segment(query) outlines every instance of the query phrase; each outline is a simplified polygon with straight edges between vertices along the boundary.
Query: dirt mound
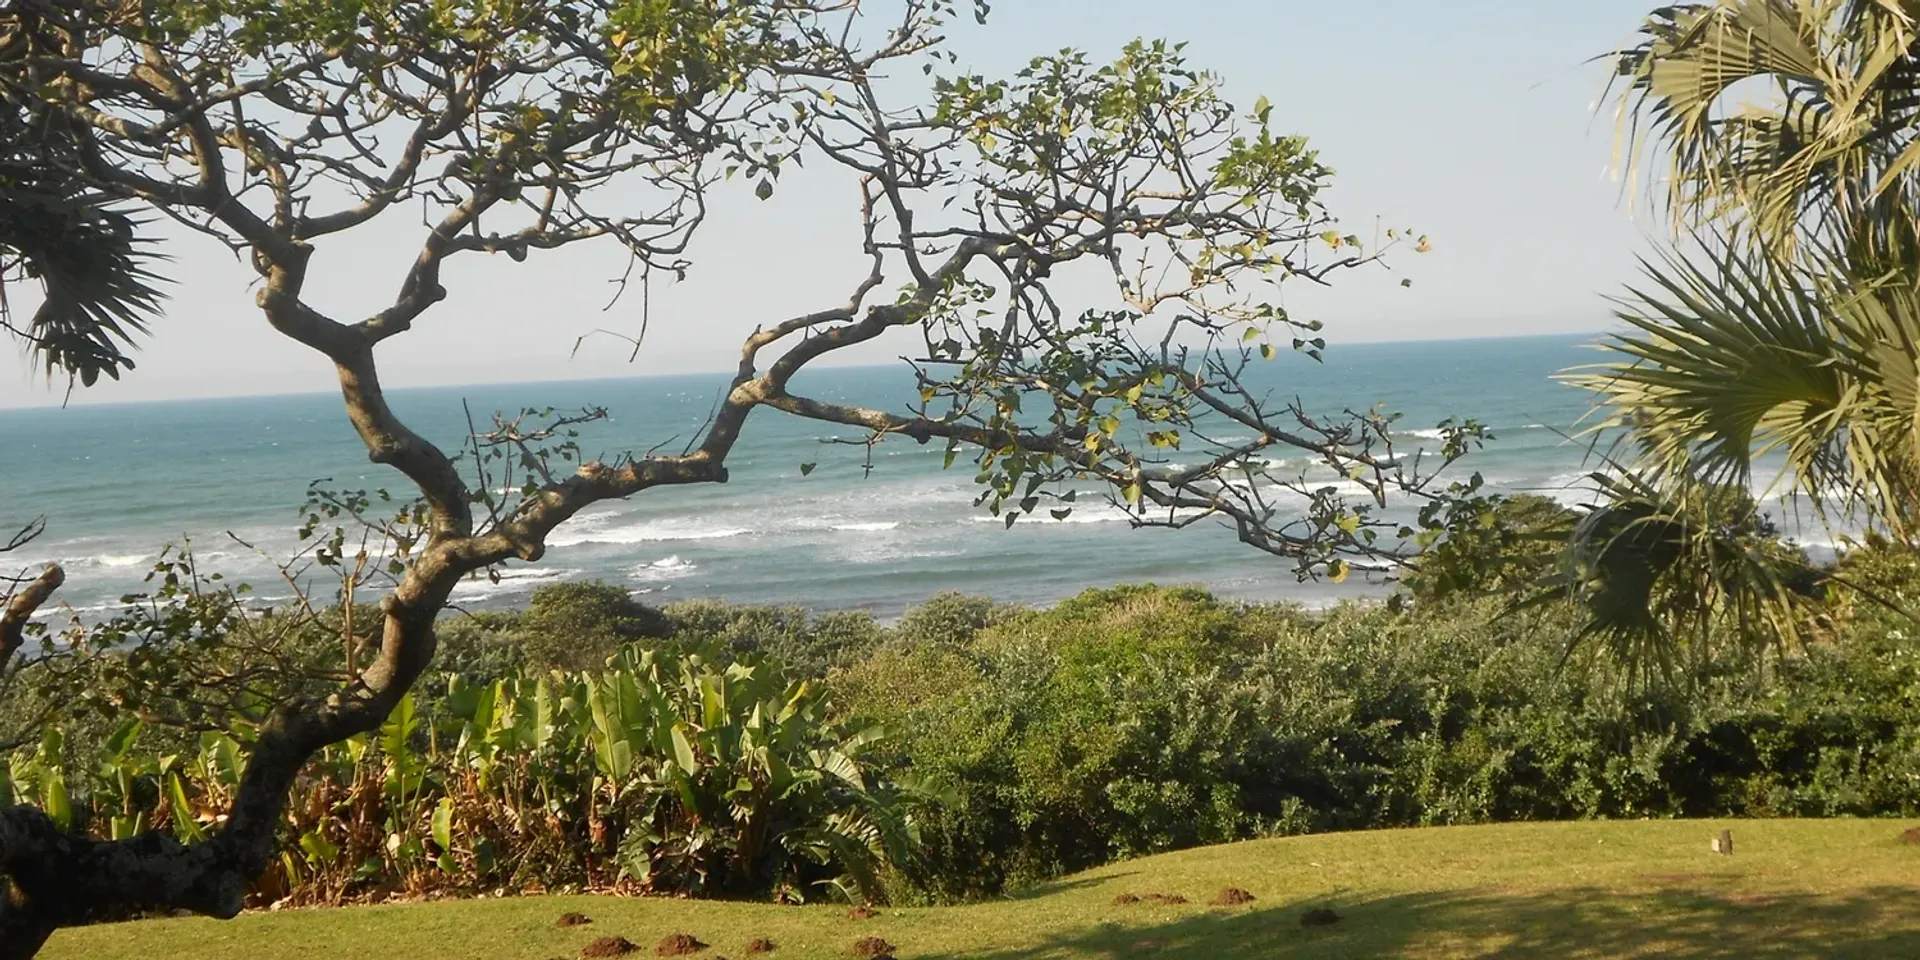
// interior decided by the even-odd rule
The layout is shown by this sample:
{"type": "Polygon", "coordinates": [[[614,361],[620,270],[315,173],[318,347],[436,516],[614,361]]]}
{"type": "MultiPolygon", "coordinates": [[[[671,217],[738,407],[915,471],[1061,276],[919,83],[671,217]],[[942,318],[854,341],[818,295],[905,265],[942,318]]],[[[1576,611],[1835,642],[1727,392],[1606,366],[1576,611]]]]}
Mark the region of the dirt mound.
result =
{"type": "Polygon", "coordinates": [[[1111,903],[1116,906],[1128,906],[1140,904],[1141,900],[1139,896],[1129,893],[1122,893],[1115,896],[1111,903]]]}
{"type": "Polygon", "coordinates": [[[599,937],[582,948],[581,956],[585,958],[603,958],[624,956],[640,949],[638,945],[624,938],[625,937],[599,937]]]}
{"type": "Polygon", "coordinates": [[[856,941],[852,948],[852,953],[856,956],[877,960],[892,957],[896,946],[880,938],[868,936],[856,941]]]}
{"type": "Polygon", "coordinates": [[[591,918],[581,913],[575,912],[570,912],[561,915],[555,922],[555,926],[564,928],[588,925],[593,922],[591,918]]]}
{"type": "Polygon", "coordinates": [[[1920,827],[1908,829],[1899,836],[1902,843],[1910,845],[1920,845],[1920,827]]]}
{"type": "Polygon", "coordinates": [[[662,957],[691,955],[707,948],[708,944],[702,942],[690,934],[680,933],[666,936],[655,947],[654,955],[662,957]]]}
{"type": "Polygon", "coordinates": [[[774,951],[778,948],[773,940],[766,938],[756,938],[749,942],[746,948],[747,952],[753,954],[769,953],[774,951]]]}
{"type": "Polygon", "coordinates": [[[858,921],[871,919],[878,915],[878,911],[866,906],[852,908],[848,913],[848,919],[858,921]]]}
{"type": "Polygon", "coordinates": [[[1329,926],[1339,922],[1342,918],[1330,908],[1317,908],[1304,914],[1301,919],[1301,925],[1309,927],[1322,926],[1329,926]]]}
{"type": "Polygon", "coordinates": [[[1255,896],[1246,890],[1235,887],[1228,887],[1222,889],[1212,902],[1215,906],[1234,906],[1247,904],[1255,901],[1255,896]]]}

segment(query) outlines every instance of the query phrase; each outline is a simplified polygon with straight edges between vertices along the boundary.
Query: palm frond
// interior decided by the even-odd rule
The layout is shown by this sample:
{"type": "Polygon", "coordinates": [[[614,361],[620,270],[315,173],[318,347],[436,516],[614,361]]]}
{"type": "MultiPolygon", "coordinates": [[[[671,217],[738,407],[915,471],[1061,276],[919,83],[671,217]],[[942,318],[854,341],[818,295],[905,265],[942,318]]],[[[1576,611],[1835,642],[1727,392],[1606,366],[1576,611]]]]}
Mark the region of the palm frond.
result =
{"type": "Polygon", "coordinates": [[[1653,292],[1635,290],[1615,314],[1631,328],[1605,344],[1620,360],[1567,372],[1564,379],[1594,391],[1604,412],[1596,429],[1623,429],[1639,447],[1625,464],[1674,497],[1684,497],[1689,489],[1753,486],[1756,462],[1772,454],[1782,467],[1759,485],[1765,494],[1800,493],[1827,521],[1871,522],[1902,538],[1916,533],[1913,505],[1920,447],[1920,288],[1908,274],[1861,277],[1837,256],[1823,257],[1815,269],[1800,269],[1769,258],[1748,258],[1726,243],[1704,263],[1672,255],[1647,269],[1653,292]]]}
{"type": "Polygon", "coordinates": [[[1561,569],[1519,604],[1525,607],[1571,599],[1586,616],[1567,648],[1569,657],[1582,643],[1596,642],[1640,681],[1673,680],[1685,666],[1712,660],[1720,637],[1742,644],[1769,643],[1797,635],[1807,613],[1807,601],[1819,595],[1822,577],[1802,553],[1779,541],[1773,526],[1743,489],[1701,486],[1684,502],[1631,474],[1594,473],[1593,479],[1601,498],[1586,508],[1568,540],[1561,569]]]}
{"type": "Polygon", "coordinates": [[[77,169],[73,136],[38,120],[31,100],[0,89],[0,326],[24,343],[49,376],[60,372],[90,387],[102,374],[116,379],[134,364],[130,354],[163,300],[153,264],[164,259],[141,232],[149,225],[115,203],[116,198],[91,187],[77,169]],[[24,280],[37,282],[43,297],[29,318],[17,323],[5,284],[24,280]]]}
{"type": "Polygon", "coordinates": [[[1803,238],[1885,252],[1903,243],[1911,250],[1912,224],[1920,207],[1920,75],[1915,5],[1905,0],[1720,0],[1663,6],[1647,17],[1635,45],[1614,56],[1623,143],[1636,167],[1643,153],[1661,158],[1670,172],[1664,181],[1676,225],[1743,223],[1768,249],[1790,252],[1803,238]]]}
{"type": "Polygon", "coordinates": [[[63,194],[17,187],[0,178],[7,200],[0,210],[0,257],[13,261],[19,275],[40,282],[44,298],[27,322],[17,325],[4,304],[0,304],[0,323],[25,343],[49,376],[63,372],[91,387],[102,374],[115,379],[135,364],[130,354],[138,336],[144,334],[161,301],[160,279],[148,266],[162,257],[147,248],[150,242],[137,235],[142,223],[98,196],[86,193],[63,194]]]}

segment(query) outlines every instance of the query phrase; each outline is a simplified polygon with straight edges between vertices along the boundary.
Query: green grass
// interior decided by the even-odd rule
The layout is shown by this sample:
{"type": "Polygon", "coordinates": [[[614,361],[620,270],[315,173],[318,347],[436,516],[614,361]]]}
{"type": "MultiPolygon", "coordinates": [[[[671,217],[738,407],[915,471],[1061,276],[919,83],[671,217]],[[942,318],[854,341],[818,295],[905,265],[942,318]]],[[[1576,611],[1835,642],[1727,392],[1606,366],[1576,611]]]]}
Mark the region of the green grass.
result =
{"type": "Polygon", "coordinates": [[[1832,820],[1533,824],[1372,832],[1263,841],[1181,852],[1102,868],[1007,900],[955,908],[887,909],[871,920],[850,920],[844,907],[582,897],[533,897],[250,914],[229,922],[194,919],[145,921],[65,931],[55,936],[44,955],[54,958],[137,957],[149,960],[308,960],[542,960],[574,956],[593,937],[619,934],[642,945],[644,957],[668,933],[688,932],[713,946],[700,956],[744,958],[749,939],[768,936],[779,944],[771,960],[845,958],[858,937],[877,936],[898,945],[897,957],[1012,960],[1149,956],[1212,958],[1376,957],[1920,957],[1920,849],[1897,839],[1914,822],[1832,820]],[[1190,906],[1113,905],[1121,893],[1183,895],[1190,906]],[[1229,884],[1253,892],[1256,902],[1231,909],[1207,904],[1229,884]],[[1343,917],[1331,927],[1303,928],[1300,915],[1324,904],[1343,917]],[[1728,858],[1709,852],[1710,836],[1731,827],[1737,852],[1728,858]],[[589,927],[556,930],[552,921],[566,911],[583,911],[596,921],[589,927]]]}

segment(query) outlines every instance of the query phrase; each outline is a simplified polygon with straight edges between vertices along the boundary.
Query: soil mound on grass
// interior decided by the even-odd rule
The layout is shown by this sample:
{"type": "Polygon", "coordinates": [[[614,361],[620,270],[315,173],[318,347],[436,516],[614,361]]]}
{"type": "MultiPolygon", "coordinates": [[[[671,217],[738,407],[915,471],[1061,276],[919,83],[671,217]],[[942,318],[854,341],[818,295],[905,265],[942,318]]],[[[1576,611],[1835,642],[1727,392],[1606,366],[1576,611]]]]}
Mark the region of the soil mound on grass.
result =
{"type": "Polygon", "coordinates": [[[656,945],[654,952],[656,956],[665,957],[691,955],[707,948],[708,944],[702,942],[690,934],[680,933],[667,936],[656,945]]]}
{"type": "Polygon", "coordinates": [[[639,950],[638,945],[624,938],[624,937],[601,937],[586,945],[581,952],[582,958],[599,958],[620,957],[639,950]]]}
{"type": "Polygon", "coordinates": [[[867,958],[871,960],[881,960],[892,957],[896,946],[878,937],[869,936],[856,941],[852,948],[852,953],[856,956],[867,958]]]}

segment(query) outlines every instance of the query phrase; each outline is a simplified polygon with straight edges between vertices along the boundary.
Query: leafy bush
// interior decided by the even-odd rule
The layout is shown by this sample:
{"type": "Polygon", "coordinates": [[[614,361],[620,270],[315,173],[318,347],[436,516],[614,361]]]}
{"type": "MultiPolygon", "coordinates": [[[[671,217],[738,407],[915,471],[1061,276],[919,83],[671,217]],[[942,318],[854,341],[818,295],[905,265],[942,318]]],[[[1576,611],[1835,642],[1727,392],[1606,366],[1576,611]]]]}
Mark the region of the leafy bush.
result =
{"type": "Polygon", "coordinates": [[[1578,611],[1558,606],[1517,612],[1495,597],[1398,612],[1377,604],[1346,604],[1316,615],[1283,606],[1236,607],[1196,591],[1128,588],[1090,592],[1045,613],[1027,613],[981,632],[963,648],[888,649],[831,681],[855,710],[900,729],[890,760],[951,786],[954,800],[926,814],[927,872],[904,880],[935,900],[972,897],[1135,854],[1259,835],[1390,826],[1597,817],[1791,815],[1911,815],[1919,811],[1920,659],[1898,631],[1811,646],[1784,661],[1729,643],[1721,661],[1695,663],[1667,684],[1649,688],[1594,651],[1570,650],[1578,611]]]}
{"type": "MultiPolygon", "coordinates": [[[[328,748],[309,766],[288,806],[286,854],[256,891],[256,899],[325,902],[445,889],[624,887],[647,892],[809,897],[829,887],[855,900],[884,897],[881,875],[907,865],[917,843],[916,810],[935,796],[909,775],[890,775],[869,762],[882,731],[840,724],[822,695],[771,666],[736,662],[722,669],[698,655],[665,657],[629,649],[612,669],[583,673],[530,673],[475,685],[454,674],[429,708],[409,695],[378,732],[328,748]]],[[[92,754],[75,756],[54,728],[38,748],[16,754],[0,774],[0,802],[37,802],[70,828],[120,837],[155,828],[198,839],[237,786],[247,753],[248,726],[206,735],[185,758],[140,749],[140,722],[130,720],[92,754]]]]}
{"type": "Polygon", "coordinates": [[[1481,525],[1459,524],[1448,537],[1423,550],[1418,567],[1408,572],[1402,582],[1407,592],[1417,602],[1443,601],[1452,598],[1520,591],[1539,584],[1559,563],[1577,516],[1575,512],[1547,497],[1525,494],[1498,499],[1481,517],[1481,525]]]}
{"type": "Polygon", "coordinates": [[[885,632],[868,612],[840,611],[812,615],[803,607],[738,606],[708,599],[671,604],[662,611],[670,624],[672,641],[685,649],[709,648],[726,657],[776,660],[799,676],[821,677],[834,668],[862,660],[884,640],[885,632]]]}
{"type": "Polygon", "coordinates": [[[965,647],[982,630],[1009,619],[1023,611],[1021,607],[996,603],[990,598],[949,591],[934,595],[922,604],[909,608],[893,628],[892,635],[896,642],[919,646],[965,647]]]}
{"type": "Polygon", "coordinates": [[[643,639],[667,637],[672,628],[663,613],[635,601],[627,589],[597,580],[547,585],[535,589],[524,612],[507,626],[508,643],[519,648],[529,666],[576,671],[600,668],[626,644],[643,639]]]}
{"type": "MultiPolygon", "coordinates": [[[[1920,661],[1915,622],[1881,601],[1920,596],[1920,561],[1881,543],[1843,558],[1820,636],[1787,651],[1716,640],[1656,686],[1594,649],[1570,646],[1582,614],[1568,604],[1512,609],[1506,599],[1462,594],[1405,608],[1354,602],[1323,611],[1226,602],[1200,590],[1136,586],[1090,591],[1046,611],[1014,610],[981,599],[942,594],[887,628],[863,614],[811,616],[800,610],[689,603],[649,613],[604,584],[544,593],[539,612],[486,614],[444,622],[441,670],[378,733],[329,749],[301,781],[288,817],[289,852],[259,897],[320,901],[444,889],[589,887],[804,897],[831,885],[856,898],[966,899],[1136,854],[1263,835],[1407,825],[1596,817],[1918,815],[1920,804],[1920,661]],[[563,631],[550,652],[649,630],[664,638],[628,642],[605,669],[571,672],[521,668],[536,630],[563,631]]],[[[98,677],[26,674],[13,703],[63,706],[58,730],[13,754],[0,777],[0,800],[42,803],[75,829],[113,835],[162,828],[192,837],[233,788],[245,753],[246,725],[198,739],[113,718],[114,684],[165,692],[172,668],[244,653],[217,641],[222,630],[285,635],[303,663],[325,667],[344,655],[328,614],[289,634],[273,616],[248,620],[167,600],[98,626],[105,640],[184,628],[182,645],[136,645],[98,677]]]]}

